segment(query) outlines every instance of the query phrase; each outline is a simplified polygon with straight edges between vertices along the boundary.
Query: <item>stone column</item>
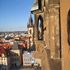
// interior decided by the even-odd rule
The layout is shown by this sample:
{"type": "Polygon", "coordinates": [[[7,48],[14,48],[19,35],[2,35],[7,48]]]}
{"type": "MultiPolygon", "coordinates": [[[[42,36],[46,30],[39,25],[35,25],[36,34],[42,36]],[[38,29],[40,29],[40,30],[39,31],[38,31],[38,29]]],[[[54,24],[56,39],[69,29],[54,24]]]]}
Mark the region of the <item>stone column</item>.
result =
{"type": "Polygon", "coordinates": [[[46,48],[45,47],[42,51],[42,55],[41,59],[42,63],[42,70],[51,70],[51,66],[49,65],[51,65],[50,56],[50,50],[46,48]]]}
{"type": "Polygon", "coordinates": [[[35,13],[34,16],[35,20],[34,25],[34,30],[35,34],[34,32],[35,36],[35,40],[34,38],[35,42],[37,39],[37,15],[35,13]]]}
{"type": "Polygon", "coordinates": [[[50,29],[49,27],[50,33],[50,42],[51,54],[51,58],[54,58],[55,56],[55,47],[56,49],[55,44],[55,15],[54,8],[50,8],[50,11],[49,16],[50,14],[49,19],[49,23],[50,29]]]}
{"type": "Polygon", "coordinates": [[[47,9],[45,7],[44,9],[44,30],[45,28],[44,33],[44,39],[45,45],[47,45],[50,49],[49,42],[49,36],[50,38],[49,33],[49,12],[45,10],[47,9]]]}

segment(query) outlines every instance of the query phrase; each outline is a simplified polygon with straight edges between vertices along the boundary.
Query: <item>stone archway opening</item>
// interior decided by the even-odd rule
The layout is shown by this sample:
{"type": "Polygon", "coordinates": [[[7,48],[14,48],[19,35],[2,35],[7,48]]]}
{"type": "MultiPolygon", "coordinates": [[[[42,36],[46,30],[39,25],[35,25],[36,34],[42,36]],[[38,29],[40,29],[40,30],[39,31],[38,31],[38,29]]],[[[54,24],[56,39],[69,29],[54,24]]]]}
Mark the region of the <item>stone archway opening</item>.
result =
{"type": "Polygon", "coordinates": [[[38,40],[43,40],[43,19],[41,15],[38,17],[37,29],[38,30],[37,34],[38,32],[37,36],[38,34],[38,40]]]}

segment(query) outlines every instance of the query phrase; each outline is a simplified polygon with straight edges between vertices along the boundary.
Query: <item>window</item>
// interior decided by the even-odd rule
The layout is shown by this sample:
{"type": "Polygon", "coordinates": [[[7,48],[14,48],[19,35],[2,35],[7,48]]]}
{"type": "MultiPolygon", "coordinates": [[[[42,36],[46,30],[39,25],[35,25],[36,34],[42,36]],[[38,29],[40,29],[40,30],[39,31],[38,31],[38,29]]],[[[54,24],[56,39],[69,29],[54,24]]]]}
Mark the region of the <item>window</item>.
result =
{"type": "Polygon", "coordinates": [[[42,16],[39,16],[37,25],[38,33],[37,31],[38,35],[38,40],[43,40],[43,20],[42,16]]]}
{"type": "Polygon", "coordinates": [[[68,38],[68,43],[70,46],[70,9],[68,12],[67,22],[67,26],[68,38]]]}

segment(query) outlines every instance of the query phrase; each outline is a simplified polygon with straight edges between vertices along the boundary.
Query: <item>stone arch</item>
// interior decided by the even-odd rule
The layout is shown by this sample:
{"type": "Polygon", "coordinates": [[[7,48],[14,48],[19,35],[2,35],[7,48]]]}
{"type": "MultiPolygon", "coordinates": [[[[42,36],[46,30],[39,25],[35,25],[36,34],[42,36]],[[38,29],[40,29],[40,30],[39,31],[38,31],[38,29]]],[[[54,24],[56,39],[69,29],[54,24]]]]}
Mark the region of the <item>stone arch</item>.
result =
{"type": "Polygon", "coordinates": [[[68,43],[70,46],[70,10],[69,8],[67,19],[67,27],[68,39],[68,43]]]}
{"type": "Polygon", "coordinates": [[[39,40],[43,40],[43,19],[41,15],[38,17],[38,19],[37,23],[38,21],[37,25],[37,29],[38,33],[37,31],[38,39],[39,40]]]}

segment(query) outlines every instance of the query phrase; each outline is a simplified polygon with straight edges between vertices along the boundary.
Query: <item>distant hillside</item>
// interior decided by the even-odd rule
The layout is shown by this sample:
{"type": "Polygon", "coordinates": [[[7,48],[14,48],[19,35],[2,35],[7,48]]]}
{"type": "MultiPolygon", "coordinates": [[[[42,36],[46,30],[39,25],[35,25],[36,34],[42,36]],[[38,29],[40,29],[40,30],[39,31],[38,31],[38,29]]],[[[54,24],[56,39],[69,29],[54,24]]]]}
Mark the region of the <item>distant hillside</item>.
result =
{"type": "Polygon", "coordinates": [[[5,32],[0,32],[0,34],[3,33],[25,33],[26,35],[27,31],[3,31],[5,32]]]}

